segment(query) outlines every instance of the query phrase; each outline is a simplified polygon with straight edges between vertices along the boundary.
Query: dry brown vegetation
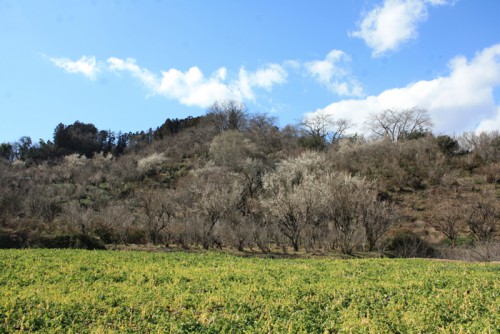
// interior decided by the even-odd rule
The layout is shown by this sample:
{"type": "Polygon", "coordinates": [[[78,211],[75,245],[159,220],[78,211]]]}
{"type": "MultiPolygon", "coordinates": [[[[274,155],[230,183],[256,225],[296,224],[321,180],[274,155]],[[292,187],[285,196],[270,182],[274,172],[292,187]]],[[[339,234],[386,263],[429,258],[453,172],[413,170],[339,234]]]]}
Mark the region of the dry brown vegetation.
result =
{"type": "MultiPolygon", "coordinates": [[[[155,131],[118,137],[123,142],[105,140],[101,130],[99,140],[79,148],[78,140],[95,140],[90,137],[73,139],[72,146],[66,145],[62,136],[40,146],[29,146],[26,139],[14,145],[2,144],[0,166],[0,247],[73,247],[96,248],[112,245],[116,247],[151,244],[181,248],[215,248],[264,253],[275,252],[296,252],[321,253],[336,251],[347,254],[363,251],[375,251],[394,256],[440,256],[473,260],[499,260],[500,137],[498,133],[464,134],[456,138],[433,135],[429,130],[429,119],[423,110],[390,111],[372,116],[371,123],[377,136],[368,139],[360,136],[345,137],[345,130],[350,124],[325,117],[306,119],[297,126],[276,127],[276,120],[266,115],[252,115],[239,103],[231,101],[216,103],[202,118],[168,121],[155,131]],[[389,122],[390,129],[384,131],[383,122],[389,122]]],[[[72,127],[58,126],[60,133],[71,137],[74,127],[84,127],[80,122],[72,127]]]]}

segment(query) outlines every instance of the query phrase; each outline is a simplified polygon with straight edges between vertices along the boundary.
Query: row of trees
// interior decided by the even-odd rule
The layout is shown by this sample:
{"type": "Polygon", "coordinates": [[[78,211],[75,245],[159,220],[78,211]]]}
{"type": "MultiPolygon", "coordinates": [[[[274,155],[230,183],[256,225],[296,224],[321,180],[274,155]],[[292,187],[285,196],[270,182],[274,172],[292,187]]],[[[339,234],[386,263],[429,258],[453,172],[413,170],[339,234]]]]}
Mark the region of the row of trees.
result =
{"type": "MultiPolygon", "coordinates": [[[[92,235],[107,243],[130,243],[177,244],[186,247],[199,244],[204,248],[229,246],[240,250],[257,247],[264,252],[270,252],[275,245],[286,249],[289,245],[296,251],[303,247],[309,251],[317,249],[337,249],[350,254],[354,248],[373,250],[380,238],[398,219],[394,203],[378,201],[375,185],[363,179],[336,172],[328,165],[324,154],[310,152],[280,162],[275,170],[267,170],[262,162],[246,158],[241,164],[235,165],[233,160],[219,160],[221,148],[214,144],[210,152],[214,159],[203,167],[191,171],[178,182],[175,188],[155,188],[137,187],[128,194],[122,191],[116,195],[102,183],[84,185],[67,183],[42,185],[30,177],[18,181],[17,187],[6,187],[1,199],[1,226],[27,235],[19,237],[28,244],[35,231],[45,234],[58,233],[74,235],[92,235]]],[[[81,157],[64,167],[83,174],[85,169],[93,169],[94,160],[81,157]]],[[[236,134],[228,132],[224,136],[236,134]]]]}
{"type": "Polygon", "coordinates": [[[115,132],[111,130],[98,130],[93,123],[85,123],[77,121],[70,125],[58,124],[54,131],[53,141],[40,139],[38,143],[34,143],[30,136],[23,136],[17,142],[0,144],[0,158],[11,162],[17,160],[33,163],[39,163],[45,161],[55,160],[68,155],[75,154],[82,155],[90,158],[96,154],[100,153],[105,155],[110,154],[117,156],[122,155],[127,148],[132,149],[138,149],[143,146],[150,144],[155,140],[159,140],[173,135],[184,129],[198,125],[200,117],[196,118],[189,117],[181,120],[177,119],[167,119],[163,125],[159,127],[154,131],[151,128],[147,131],[142,131],[134,133],[129,133],[115,132]]]}

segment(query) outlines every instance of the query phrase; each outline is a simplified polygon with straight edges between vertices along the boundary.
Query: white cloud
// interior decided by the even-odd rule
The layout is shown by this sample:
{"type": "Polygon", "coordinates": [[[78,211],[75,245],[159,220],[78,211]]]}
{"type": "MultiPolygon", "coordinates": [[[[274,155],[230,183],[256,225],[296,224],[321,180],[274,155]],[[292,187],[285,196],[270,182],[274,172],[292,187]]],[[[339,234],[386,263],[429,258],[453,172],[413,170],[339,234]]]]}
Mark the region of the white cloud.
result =
{"type": "Polygon", "coordinates": [[[483,131],[487,132],[494,131],[500,131],[500,106],[498,106],[497,109],[496,114],[494,117],[483,120],[480,123],[476,130],[477,132],[481,132],[483,131]]]}
{"type": "Polygon", "coordinates": [[[255,89],[271,90],[273,86],[286,82],[287,72],[279,64],[269,64],[254,72],[250,72],[243,68],[239,70],[238,77],[231,81],[227,80],[228,73],[225,67],[220,68],[208,77],[196,66],[190,68],[184,72],[177,69],[172,69],[162,72],[160,77],[137,65],[135,59],[108,58],[109,70],[129,72],[132,76],[137,78],[154,94],[162,95],[167,98],[177,100],[181,103],[190,106],[207,107],[217,100],[229,99],[246,100],[255,100],[255,89]]]}
{"type": "Polygon", "coordinates": [[[180,71],[176,69],[171,69],[162,73],[162,77],[160,81],[160,85],[155,89],[157,93],[162,95],[168,98],[178,100],[180,103],[191,106],[195,106],[206,107],[216,100],[232,98],[230,88],[224,83],[227,73],[226,68],[221,68],[209,77],[207,79],[198,67],[192,67],[185,72],[180,71]]]}
{"type": "Polygon", "coordinates": [[[270,91],[274,86],[285,83],[288,75],[287,71],[279,64],[268,64],[253,72],[247,71],[244,67],[240,68],[237,77],[230,80],[228,78],[228,70],[223,66],[207,77],[196,65],[184,72],[177,69],[172,69],[156,74],[138,65],[135,59],[130,58],[124,59],[113,57],[107,58],[107,64],[97,62],[95,57],[82,56],[79,60],[75,61],[65,58],[49,58],[53,64],[69,73],[78,73],[84,75],[91,80],[95,80],[99,72],[106,70],[113,72],[125,72],[137,79],[154,95],[160,95],[170,99],[178,100],[180,103],[191,106],[207,107],[217,100],[234,99],[243,101],[255,99],[256,90],[270,91]]]}
{"type": "Polygon", "coordinates": [[[277,64],[270,64],[266,66],[249,75],[251,85],[257,87],[265,89],[269,91],[275,84],[282,84],[286,82],[287,74],[283,67],[277,64]]]}
{"type": "Polygon", "coordinates": [[[131,58],[127,58],[126,61],[118,58],[112,57],[107,59],[108,66],[109,70],[114,71],[126,71],[130,73],[134,77],[140,80],[144,85],[150,89],[154,90],[158,86],[159,82],[157,78],[154,74],[147,70],[141,68],[137,65],[135,60],[131,58]]]}
{"type": "Polygon", "coordinates": [[[373,49],[372,56],[376,57],[390,51],[395,51],[404,43],[416,38],[418,34],[417,30],[418,24],[426,19],[428,15],[427,10],[428,5],[433,6],[451,4],[450,1],[444,0],[385,0],[383,4],[376,7],[364,15],[359,26],[359,30],[349,33],[350,36],[363,39],[368,46],[373,49]]]}
{"type": "Polygon", "coordinates": [[[496,44],[479,52],[470,61],[462,56],[452,59],[449,64],[449,74],[432,80],[416,82],[401,88],[388,89],[377,95],[367,97],[363,99],[352,99],[335,102],[324,108],[318,110],[330,113],[337,118],[345,118],[353,120],[357,125],[355,131],[364,132],[363,124],[369,114],[391,108],[398,109],[416,107],[424,108],[428,110],[434,122],[434,131],[448,133],[468,131],[479,129],[487,130],[497,128],[500,122],[500,108],[496,104],[493,94],[494,89],[500,86],[500,44],[496,44]]]}
{"type": "Polygon", "coordinates": [[[82,74],[88,78],[92,80],[96,79],[97,75],[100,71],[100,67],[97,62],[95,57],[82,56],[79,60],[73,61],[67,58],[50,58],[50,61],[56,66],[65,70],[66,72],[74,74],[82,74]]]}
{"type": "Polygon", "coordinates": [[[340,50],[331,50],[324,60],[317,60],[305,63],[304,65],[309,75],[315,78],[318,82],[326,87],[334,93],[340,96],[356,96],[358,97],[363,95],[363,89],[361,85],[350,73],[345,64],[350,62],[350,57],[344,52],[340,50]]]}

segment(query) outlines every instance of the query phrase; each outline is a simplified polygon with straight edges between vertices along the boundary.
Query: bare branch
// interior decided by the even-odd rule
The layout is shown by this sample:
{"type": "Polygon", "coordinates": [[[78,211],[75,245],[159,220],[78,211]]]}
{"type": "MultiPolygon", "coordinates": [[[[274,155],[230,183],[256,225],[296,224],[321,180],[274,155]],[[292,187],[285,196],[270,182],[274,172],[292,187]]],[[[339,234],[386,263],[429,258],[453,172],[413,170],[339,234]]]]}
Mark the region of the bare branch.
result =
{"type": "Polygon", "coordinates": [[[410,138],[414,137],[429,131],[432,126],[432,121],[426,109],[416,108],[399,110],[387,109],[381,112],[369,115],[366,125],[377,137],[385,137],[395,142],[401,139],[410,138]]]}

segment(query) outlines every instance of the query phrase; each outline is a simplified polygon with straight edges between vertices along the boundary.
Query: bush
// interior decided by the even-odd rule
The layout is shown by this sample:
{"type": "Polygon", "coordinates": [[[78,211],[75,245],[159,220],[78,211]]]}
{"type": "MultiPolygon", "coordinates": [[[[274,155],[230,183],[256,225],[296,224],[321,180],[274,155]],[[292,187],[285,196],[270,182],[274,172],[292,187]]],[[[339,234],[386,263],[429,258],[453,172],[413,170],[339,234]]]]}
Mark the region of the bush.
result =
{"type": "Polygon", "coordinates": [[[448,156],[453,156],[458,153],[458,152],[460,148],[459,144],[457,140],[449,136],[446,135],[436,136],[435,140],[439,148],[442,153],[448,156]]]}
{"type": "Polygon", "coordinates": [[[461,247],[444,247],[440,249],[440,257],[446,259],[450,259],[464,261],[478,261],[485,262],[496,261],[500,261],[500,241],[493,240],[491,241],[484,241],[474,242],[471,238],[468,243],[464,243],[461,247]]]}
{"type": "Polygon", "coordinates": [[[101,239],[87,235],[80,234],[78,235],[69,235],[47,236],[40,236],[31,242],[30,241],[30,246],[34,247],[49,248],[77,248],[90,250],[99,249],[105,249],[104,243],[101,239]]]}
{"type": "Polygon", "coordinates": [[[481,241],[474,244],[471,248],[471,252],[472,258],[478,261],[486,262],[493,261],[500,261],[500,241],[491,240],[489,241],[481,241]]]}
{"type": "Polygon", "coordinates": [[[421,257],[426,258],[437,257],[437,251],[424,240],[418,236],[410,232],[405,232],[387,240],[384,247],[384,254],[389,257],[410,258],[419,258],[421,257]]]}
{"type": "Polygon", "coordinates": [[[104,242],[100,239],[92,236],[80,234],[74,235],[66,235],[48,236],[40,235],[36,236],[30,235],[25,231],[18,231],[0,230],[0,248],[24,248],[28,247],[41,248],[76,248],[92,250],[95,249],[105,249],[104,242]]]}
{"type": "Polygon", "coordinates": [[[123,242],[127,244],[146,244],[148,239],[148,237],[146,231],[142,229],[138,228],[128,228],[125,234],[123,242]]]}
{"type": "Polygon", "coordinates": [[[28,235],[27,231],[13,231],[0,229],[0,249],[21,248],[25,247],[28,239],[28,235]]]}
{"type": "Polygon", "coordinates": [[[500,163],[492,163],[494,164],[490,164],[483,166],[479,169],[479,173],[483,174],[487,183],[495,183],[500,184],[500,163]]]}
{"type": "Polygon", "coordinates": [[[153,153],[151,155],[141,159],[137,163],[137,170],[141,176],[152,176],[160,172],[164,166],[168,159],[167,159],[163,153],[153,153]]]}

